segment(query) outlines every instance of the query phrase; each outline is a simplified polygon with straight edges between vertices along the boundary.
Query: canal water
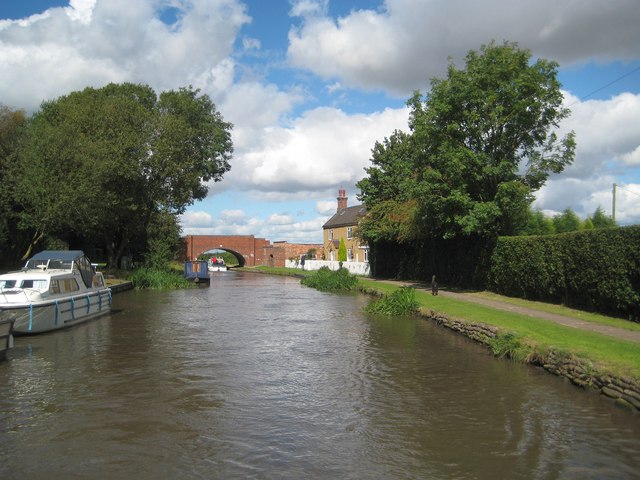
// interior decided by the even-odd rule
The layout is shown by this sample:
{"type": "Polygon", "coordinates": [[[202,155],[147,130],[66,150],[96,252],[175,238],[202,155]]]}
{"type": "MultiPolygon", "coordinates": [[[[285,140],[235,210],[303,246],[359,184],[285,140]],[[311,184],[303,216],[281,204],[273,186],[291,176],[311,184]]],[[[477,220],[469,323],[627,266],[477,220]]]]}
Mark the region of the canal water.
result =
{"type": "Polygon", "coordinates": [[[121,293],[115,296],[112,315],[64,331],[17,339],[7,361],[0,364],[0,479],[301,479],[632,479],[640,476],[640,417],[594,394],[584,392],[541,370],[494,358],[482,347],[422,319],[373,317],[363,314],[366,296],[325,294],[302,286],[297,279],[229,271],[214,276],[210,287],[185,291],[121,293]]]}

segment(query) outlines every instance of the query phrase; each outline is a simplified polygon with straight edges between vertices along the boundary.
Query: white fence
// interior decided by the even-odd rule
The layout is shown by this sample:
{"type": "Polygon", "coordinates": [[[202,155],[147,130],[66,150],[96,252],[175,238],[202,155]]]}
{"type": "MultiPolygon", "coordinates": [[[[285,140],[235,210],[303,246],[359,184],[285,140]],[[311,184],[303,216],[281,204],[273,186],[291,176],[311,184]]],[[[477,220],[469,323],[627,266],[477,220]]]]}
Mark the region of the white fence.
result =
{"type": "MultiPolygon", "coordinates": [[[[350,273],[365,276],[369,276],[370,273],[369,262],[343,262],[341,267],[348,269],[350,273]]],[[[304,266],[304,270],[319,270],[321,267],[326,266],[331,270],[335,271],[339,269],[339,261],[313,260],[306,260],[304,266]]],[[[285,260],[285,268],[293,268],[302,269],[303,267],[298,259],[298,261],[285,260]]]]}

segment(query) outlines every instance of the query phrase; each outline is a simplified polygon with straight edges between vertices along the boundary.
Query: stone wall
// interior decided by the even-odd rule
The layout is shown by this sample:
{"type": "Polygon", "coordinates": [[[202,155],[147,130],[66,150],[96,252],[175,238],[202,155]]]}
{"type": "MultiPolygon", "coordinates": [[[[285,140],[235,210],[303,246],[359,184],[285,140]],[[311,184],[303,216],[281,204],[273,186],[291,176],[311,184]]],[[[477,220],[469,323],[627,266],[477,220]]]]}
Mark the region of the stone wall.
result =
{"type": "MultiPolygon", "coordinates": [[[[640,412],[640,383],[634,379],[614,376],[598,370],[588,361],[565,353],[553,351],[546,353],[536,353],[527,360],[530,364],[539,366],[551,373],[568,379],[575,385],[581,388],[594,390],[612,399],[619,404],[640,412]]],[[[499,328],[479,323],[469,323],[456,319],[452,319],[445,315],[434,311],[422,315],[426,318],[434,321],[438,324],[455,331],[486,346],[490,346],[491,342],[499,333],[499,328]]]]}

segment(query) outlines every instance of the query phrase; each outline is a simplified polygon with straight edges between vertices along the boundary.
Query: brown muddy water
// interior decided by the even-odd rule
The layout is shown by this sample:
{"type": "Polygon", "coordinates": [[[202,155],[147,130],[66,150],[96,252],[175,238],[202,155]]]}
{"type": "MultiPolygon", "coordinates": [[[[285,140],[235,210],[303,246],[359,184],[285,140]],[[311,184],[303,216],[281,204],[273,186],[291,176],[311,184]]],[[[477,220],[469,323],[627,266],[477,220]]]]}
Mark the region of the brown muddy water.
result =
{"type": "Polygon", "coordinates": [[[361,295],[332,295],[301,286],[296,279],[237,272],[215,274],[210,287],[186,291],[122,293],[114,296],[114,312],[109,316],[64,331],[17,339],[7,361],[0,363],[0,479],[346,479],[632,479],[640,476],[640,417],[595,394],[584,392],[538,369],[493,358],[484,348],[422,319],[370,317],[361,312],[369,298],[361,295]]]}

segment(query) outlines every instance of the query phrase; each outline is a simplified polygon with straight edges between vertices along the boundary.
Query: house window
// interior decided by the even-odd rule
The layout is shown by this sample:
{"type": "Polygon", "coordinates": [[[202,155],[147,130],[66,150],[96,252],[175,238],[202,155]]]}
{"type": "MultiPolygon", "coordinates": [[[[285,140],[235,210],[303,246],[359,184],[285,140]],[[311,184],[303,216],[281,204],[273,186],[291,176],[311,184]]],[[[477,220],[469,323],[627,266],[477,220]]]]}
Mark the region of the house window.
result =
{"type": "Polygon", "coordinates": [[[370,249],[366,248],[364,250],[363,248],[364,256],[364,262],[368,262],[369,261],[368,256],[369,250],[370,249]]]}
{"type": "Polygon", "coordinates": [[[350,247],[348,250],[347,248],[347,260],[348,262],[352,262],[353,260],[353,251],[350,247]]]}
{"type": "Polygon", "coordinates": [[[351,226],[347,227],[347,237],[348,239],[352,239],[353,237],[353,228],[354,227],[351,226]]]}
{"type": "Polygon", "coordinates": [[[330,229],[329,232],[329,240],[333,240],[334,236],[333,238],[333,229],[330,229]]]}

